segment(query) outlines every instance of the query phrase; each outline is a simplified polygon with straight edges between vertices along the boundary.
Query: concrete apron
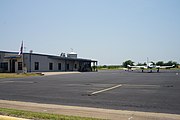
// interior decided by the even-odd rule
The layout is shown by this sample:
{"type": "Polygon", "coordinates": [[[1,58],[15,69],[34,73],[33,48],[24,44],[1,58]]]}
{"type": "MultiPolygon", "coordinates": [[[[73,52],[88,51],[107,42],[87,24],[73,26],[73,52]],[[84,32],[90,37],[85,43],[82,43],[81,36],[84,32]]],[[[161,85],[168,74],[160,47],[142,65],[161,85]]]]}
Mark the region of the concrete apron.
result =
{"type": "Polygon", "coordinates": [[[42,72],[42,74],[46,76],[55,75],[68,74],[76,74],[81,72],[75,72],[77,71],[73,72],[42,72]]]}
{"type": "Polygon", "coordinates": [[[87,107],[69,106],[62,105],[48,104],[42,104],[29,102],[11,101],[4,100],[0,100],[0,107],[5,108],[10,108],[22,110],[37,112],[51,113],[58,114],[76,116],[86,117],[97,118],[115,120],[180,120],[180,115],[174,114],[157,113],[149,112],[128,111],[124,110],[115,110],[109,109],[91,108],[87,107]]]}

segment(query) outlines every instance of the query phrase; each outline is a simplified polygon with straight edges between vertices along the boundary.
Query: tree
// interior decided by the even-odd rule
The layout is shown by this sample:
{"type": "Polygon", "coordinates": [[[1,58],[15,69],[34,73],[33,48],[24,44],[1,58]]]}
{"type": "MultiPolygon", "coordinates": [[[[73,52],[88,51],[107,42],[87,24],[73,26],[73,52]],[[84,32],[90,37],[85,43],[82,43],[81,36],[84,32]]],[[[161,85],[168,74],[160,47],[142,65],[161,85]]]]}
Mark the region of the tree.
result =
{"type": "Polygon", "coordinates": [[[161,66],[170,66],[175,65],[176,68],[178,65],[178,63],[174,61],[169,61],[166,63],[165,63],[162,61],[158,61],[156,64],[156,65],[161,66]]]}
{"type": "Polygon", "coordinates": [[[137,66],[143,66],[145,64],[139,63],[138,62],[137,66]]]}
{"type": "Polygon", "coordinates": [[[123,67],[127,68],[127,65],[129,65],[133,66],[134,64],[133,65],[134,62],[130,60],[126,60],[128,61],[123,62],[123,67]]]}
{"type": "Polygon", "coordinates": [[[165,63],[166,66],[170,66],[175,65],[176,68],[178,65],[178,63],[174,61],[167,61],[169,62],[165,63]]]}
{"type": "Polygon", "coordinates": [[[174,66],[178,68],[179,63],[178,65],[178,63],[174,61],[173,63],[172,61],[173,65],[176,65],[174,66]]]}
{"type": "Polygon", "coordinates": [[[164,64],[164,62],[162,61],[158,61],[156,64],[156,65],[161,66],[165,65],[164,64]]]}
{"type": "Polygon", "coordinates": [[[173,64],[173,62],[171,61],[169,61],[163,65],[168,66],[172,66],[173,64]]]}
{"type": "Polygon", "coordinates": [[[143,65],[147,65],[146,61],[145,63],[144,61],[143,65]]]}

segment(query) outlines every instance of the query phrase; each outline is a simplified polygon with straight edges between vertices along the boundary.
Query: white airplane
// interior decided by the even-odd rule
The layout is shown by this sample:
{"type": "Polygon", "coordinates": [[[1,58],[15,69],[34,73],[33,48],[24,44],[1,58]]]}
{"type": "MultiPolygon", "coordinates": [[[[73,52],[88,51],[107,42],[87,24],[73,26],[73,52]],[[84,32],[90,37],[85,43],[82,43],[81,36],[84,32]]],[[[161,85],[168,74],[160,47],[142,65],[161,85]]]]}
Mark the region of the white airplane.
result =
{"type": "Polygon", "coordinates": [[[161,66],[153,65],[153,63],[148,63],[147,65],[141,66],[135,66],[127,65],[128,72],[130,70],[132,70],[132,68],[138,68],[142,70],[143,73],[144,71],[144,69],[150,69],[149,73],[150,71],[151,73],[153,68],[157,69],[157,71],[158,73],[160,69],[168,69],[176,67],[174,66],[176,65],[168,66],[161,66]]]}

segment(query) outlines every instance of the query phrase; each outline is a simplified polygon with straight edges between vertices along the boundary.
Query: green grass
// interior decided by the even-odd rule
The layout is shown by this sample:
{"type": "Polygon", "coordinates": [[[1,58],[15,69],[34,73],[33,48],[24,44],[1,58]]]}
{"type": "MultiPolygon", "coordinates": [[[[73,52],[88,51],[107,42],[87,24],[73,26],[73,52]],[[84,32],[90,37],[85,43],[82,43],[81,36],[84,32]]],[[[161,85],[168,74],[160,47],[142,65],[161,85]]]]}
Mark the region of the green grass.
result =
{"type": "Polygon", "coordinates": [[[103,119],[89,118],[83,117],[71,116],[63,115],[55,114],[43,113],[37,112],[33,112],[21,110],[12,109],[4,108],[0,108],[0,115],[4,115],[9,116],[23,118],[37,120],[101,120],[103,119]]]}
{"type": "Polygon", "coordinates": [[[0,79],[3,78],[19,78],[33,76],[39,76],[42,74],[34,73],[24,73],[26,74],[20,73],[21,74],[13,73],[0,73],[0,79]]]}

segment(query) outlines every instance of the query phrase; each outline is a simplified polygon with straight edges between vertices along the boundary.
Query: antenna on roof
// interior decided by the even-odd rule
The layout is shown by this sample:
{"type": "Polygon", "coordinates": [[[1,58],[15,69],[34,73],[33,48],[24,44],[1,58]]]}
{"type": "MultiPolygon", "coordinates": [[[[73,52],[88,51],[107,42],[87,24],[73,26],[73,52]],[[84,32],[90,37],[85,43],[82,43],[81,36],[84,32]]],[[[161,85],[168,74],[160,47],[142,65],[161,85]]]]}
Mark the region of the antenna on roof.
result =
{"type": "Polygon", "coordinates": [[[33,50],[28,51],[32,54],[33,52],[33,50]]]}
{"type": "Polygon", "coordinates": [[[65,53],[62,52],[60,55],[60,57],[65,57],[66,56],[65,53]]]}

